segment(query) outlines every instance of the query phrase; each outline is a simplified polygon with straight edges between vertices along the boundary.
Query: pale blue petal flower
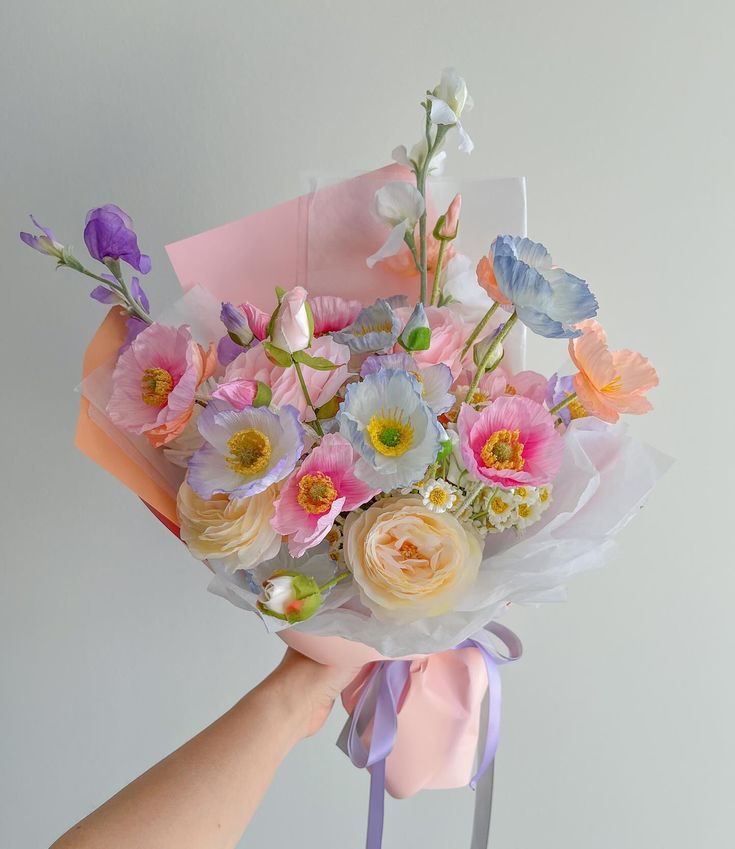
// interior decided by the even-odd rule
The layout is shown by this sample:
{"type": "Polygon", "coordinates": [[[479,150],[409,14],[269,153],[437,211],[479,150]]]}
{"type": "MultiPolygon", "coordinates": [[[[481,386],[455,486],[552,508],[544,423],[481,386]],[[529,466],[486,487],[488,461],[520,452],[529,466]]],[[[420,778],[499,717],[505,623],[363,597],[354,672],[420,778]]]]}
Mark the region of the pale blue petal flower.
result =
{"type": "Polygon", "coordinates": [[[374,355],[367,358],[362,365],[360,373],[362,377],[375,373],[383,369],[401,370],[415,377],[418,381],[421,396],[436,416],[448,411],[455,404],[455,396],[448,391],[454,381],[450,368],[443,363],[427,366],[419,366],[411,355],[407,353],[400,352],[383,355],[374,355]]]}
{"type": "Polygon", "coordinates": [[[362,309],[353,324],[341,331],[332,334],[334,340],[342,344],[348,345],[353,353],[366,353],[387,350],[393,347],[400,331],[400,321],[387,300],[379,299],[372,306],[362,309]]]}
{"type": "Polygon", "coordinates": [[[217,494],[227,494],[234,498],[251,496],[263,491],[291,473],[303,451],[304,432],[296,409],[288,404],[275,413],[265,407],[247,407],[240,411],[225,409],[218,403],[210,402],[198,417],[197,426],[206,443],[192,457],[189,463],[188,482],[199,496],[208,500],[217,494]],[[265,438],[269,451],[266,465],[253,474],[247,474],[237,470],[237,458],[231,450],[230,441],[236,434],[249,430],[255,431],[265,438]]]}
{"type": "Polygon", "coordinates": [[[519,319],[534,332],[549,338],[571,338],[580,335],[574,326],[597,313],[598,304],[585,281],[561,269],[552,267],[552,257],[543,245],[522,237],[499,236],[492,245],[493,268],[499,289],[514,304],[519,319]]]}
{"type": "Polygon", "coordinates": [[[360,457],[355,467],[355,475],[370,485],[385,492],[414,483],[422,478],[430,464],[436,459],[444,433],[428,405],[421,397],[420,384],[412,374],[392,369],[382,369],[365,377],[361,382],[348,385],[345,399],[337,416],[341,434],[350,441],[360,457]],[[391,439],[383,440],[383,433],[391,439]],[[380,430],[383,421],[387,426],[380,430]]]}

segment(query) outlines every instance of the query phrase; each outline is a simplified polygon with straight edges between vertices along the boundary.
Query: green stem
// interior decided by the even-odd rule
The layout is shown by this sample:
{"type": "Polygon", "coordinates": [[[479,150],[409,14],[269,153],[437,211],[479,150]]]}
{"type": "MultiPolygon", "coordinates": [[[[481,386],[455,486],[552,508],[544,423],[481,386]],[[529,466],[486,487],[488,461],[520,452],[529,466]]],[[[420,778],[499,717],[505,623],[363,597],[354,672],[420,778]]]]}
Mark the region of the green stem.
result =
{"type": "Polygon", "coordinates": [[[441,286],[441,278],[443,267],[444,254],[449,240],[441,239],[440,244],[436,269],[434,275],[433,286],[431,300],[431,305],[434,305],[438,304],[441,286]]]}
{"type": "Polygon", "coordinates": [[[153,323],[152,319],[148,313],[136,302],[122,277],[116,277],[118,282],[116,284],[94,273],[82,266],[78,270],[73,266],[65,266],[75,269],[84,275],[100,282],[124,298],[129,311],[148,324],[153,323]]]}
{"type": "Polygon", "coordinates": [[[564,399],[554,406],[549,410],[550,415],[554,415],[566,406],[570,404],[577,399],[577,393],[573,392],[564,399]]]}
{"type": "Polygon", "coordinates": [[[332,579],[323,585],[319,587],[320,592],[323,592],[328,589],[335,585],[341,581],[346,578],[351,577],[351,572],[344,572],[338,574],[332,579]]]}
{"type": "Polygon", "coordinates": [[[469,509],[476,498],[485,487],[485,484],[481,482],[476,482],[472,488],[468,491],[466,496],[460,503],[454,512],[457,519],[461,518],[465,512],[469,509]]]}
{"type": "Polygon", "coordinates": [[[317,416],[317,411],[310,397],[302,372],[300,363],[294,360],[293,364],[305,399],[308,405],[314,413],[315,418],[311,423],[319,436],[324,437],[324,432],[317,416]]]}
{"type": "Polygon", "coordinates": [[[505,323],[492,344],[488,346],[488,349],[478,367],[474,378],[469,388],[465,401],[467,403],[471,403],[470,399],[472,398],[486,369],[487,365],[497,348],[501,344],[517,321],[517,313],[514,311],[505,323]]]}
{"type": "Polygon", "coordinates": [[[491,318],[499,307],[498,303],[494,302],[487,312],[477,325],[470,335],[462,350],[460,357],[460,361],[462,361],[476,340],[482,332],[491,318]]]}
{"type": "Polygon", "coordinates": [[[420,303],[425,304],[427,300],[427,277],[428,273],[427,250],[427,215],[426,192],[426,180],[430,164],[434,153],[441,143],[449,127],[442,125],[437,126],[435,137],[432,142],[431,135],[430,104],[428,100],[424,105],[426,110],[425,131],[425,136],[427,144],[427,152],[425,158],[416,174],[417,188],[424,200],[424,210],[419,219],[420,297],[420,303]]]}

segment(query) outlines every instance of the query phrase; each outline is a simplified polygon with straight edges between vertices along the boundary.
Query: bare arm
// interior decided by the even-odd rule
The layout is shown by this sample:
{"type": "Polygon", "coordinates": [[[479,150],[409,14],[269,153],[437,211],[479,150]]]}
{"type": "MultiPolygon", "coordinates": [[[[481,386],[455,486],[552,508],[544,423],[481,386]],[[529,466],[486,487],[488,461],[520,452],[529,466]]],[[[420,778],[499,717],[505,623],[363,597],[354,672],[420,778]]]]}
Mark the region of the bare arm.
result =
{"type": "Polygon", "coordinates": [[[318,731],[329,713],[334,699],[358,671],[324,667],[288,649],[280,666],[222,717],[126,787],[62,836],[50,849],[204,849],[233,849],[250,821],[283,758],[300,739],[318,731]]]}

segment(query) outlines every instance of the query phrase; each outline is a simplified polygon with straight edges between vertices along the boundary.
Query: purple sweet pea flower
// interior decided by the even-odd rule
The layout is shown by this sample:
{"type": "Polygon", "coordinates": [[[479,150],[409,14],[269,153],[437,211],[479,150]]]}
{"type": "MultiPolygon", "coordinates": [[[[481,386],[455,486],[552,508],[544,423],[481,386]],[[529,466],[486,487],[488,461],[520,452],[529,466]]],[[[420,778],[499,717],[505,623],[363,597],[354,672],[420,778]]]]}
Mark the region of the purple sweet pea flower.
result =
{"type": "Polygon", "coordinates": [[[54,233],[51,230],[40,225],[31,213],[30,217],[34,225],[41,231],[43,235],[34,235],[27,232],[20,232],[20,239],[28,246],[44,254],[58,258],[62,257],[63,245],[55,241],[54,233]]]}
{"type": "MultiPolygon", "coordinates": [[[[550,409],[562,401],[575,391],[572,376],[561,376],[556,373],[549,378],[547,387],[546,402],[550,409]]],[[[559,410],[557,414],[562,420],[564,424],[568,426],[571,420],[571,412],[568,406],[559,410]]]]}
{"type": "Polygon", "coordinates": [[[147,274],[151,268],[150,257],[141,253],[138,247],[136,234],[132,228],[133,223],[131,218],[113,203],[89,211],[86,218],[84,233],[84,241],[91,256],[102,263],[106,259],[123,260],[142,274],[147,274]]]}
{"type": "Polygon", "coordinates": [[[232,362],[242,353],[247,349],[234,342],[230,336],[226,334],[219,341],[217,345],[217,354],[219,362],[223,366],[227,366],[232,362]]]}
{"type": "MultiPolygon", "coordinates": [[[[125,299],[108,287],[103,285],[99,285],[90,292],[90,297],[101,303],[109,305],[118,305],[127,306],[125,299]]],[[[135,301],[143,308],[147,314],[150,310],[150,306],[148,298],[141,286],[138,277],[131,277],[130,291],[135,301]]],[[[102,274],[102,277],[114,284],[117,282],[112,275],[102,274]]]]}
{"type": "Polygon", "coordinates": [[[240,345],[244,347],[250,344],[254,337],[247,318],[243,312],[232,304],[228,302],[222,302],[220,317],[230,337],[240,345]]]}

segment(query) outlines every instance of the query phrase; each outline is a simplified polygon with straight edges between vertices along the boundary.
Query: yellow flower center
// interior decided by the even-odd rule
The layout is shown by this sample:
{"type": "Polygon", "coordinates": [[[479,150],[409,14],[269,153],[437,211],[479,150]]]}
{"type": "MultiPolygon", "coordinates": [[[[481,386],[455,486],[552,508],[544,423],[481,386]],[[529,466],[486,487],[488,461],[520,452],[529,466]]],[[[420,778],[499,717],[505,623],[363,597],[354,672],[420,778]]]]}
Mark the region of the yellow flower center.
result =
{"type": "Polygon", "coordinates": [[[531,506],[525,503],[521,503],[518,507],[518,513],[521,518],[527,518],[531,515],[532,511],[531,506]]]}
{"type": "Polygon", "coordinates": [[[622,383],[622,378],[618,375],[613,378],[610,382],[601,388],[601,392],[607,394],[615,394],[619,390],[622,383]]]}
{"type": "Polygon", "coordinates": [[[570,412],[571,419],[576,419],[588,416],[587,412],[579,400],[576,399],[569,403],[568,408],[570,412]]]}
{"type": "Polygon", "coordinates": [[[540,490],[539,495],[539,500],[543,503],[545,503],[549,498],[549,490],[545,487],[540,490]]]}
{"type": "Polygon", "coordinates": [[[508,395],[513,396],[517,395],[517,390],[513,385],[509,384],[507,384],[505,390],[505,394],[508,395]]]}
{"type": "Polygon", "coordinates": [[[428,493],[428,500],[435,506],[440,507],[445,505],[449,498],[449,494],[440,486],[436,486],[428,493]]]}
{"type": "Polygon", "coordinates": [[[331,478],[322,472],[311,474],[306,474],[299,480],[298,487],[297,502],[307,512],[311,514],[321,514],[328,511],[338,496],[337,491],[331,478]]]}
{"type": "Polygon", "coordinates": [[[484,392],[478,390],[473,393],[472,398],[470,404],[475,405],[486,403],[489,399],[489,396],[484,392]]]}
{"type": "Polygon", "coordinates": [[[522,498],[528,497],[527,496],[528,492],[527,488],[523,487],[517,487],[514,491],[516,495],[522,498]]]}
{"type": "Polygon", "coordinates": [[[156,367],[145,369],[141,378],[141,396],[143,401],[148,405],[162,407],[166,402],[169,395],[173,388],[173,379],[171,374],[167,370],[156,367]]]}
{"type": "Polygon", "coordinates": [[[229,466],[237,473],[243,475],[254,475],[263,471],[268,465],[272,452],[270,440],[267,435],[258,430],[250,428],[235,433],[228,441],[227,445],[231,455],[226,458],[229,466]]]}
{"type": "Polygon", "coordinates": [[[491,499],[490,506],[491,511],[497,515],[503,514],[507,510],[509,505],[500,496],[495,496],[491,499]]]}
{"type": "Polygon", "coordinates": [[[370,333],[376,332],[391,333],[393,328],[390,322],[387,320],[381,323],[359,325],[352,332],[354,336],[362,337],[370,333]]]}
{"type": "Polygon", "coordinates": [[[421,555],[417,547],[412,542],[405,540],[399,548],[399,551],[403,560],[416,559],[421,555]]]}
{"type": "Polygon", "coordinates": [[[511,431],[504,429],[491,434],[479,454],[485,466],[499,470],[512,469],[517,471],[522,469],[524,465],[523,453],[524,445],[519,442],[519,430],[511,431]]]}
{"type": "Polygon", "coordinates": [[[376,451],[386,456],[400,456],[413,446],[414,430],[410,421],[404,421],[402,412],[398,410],[391,410],[386,414],[384,410],[378,415],[374,415],[370,420],[366,428],[372,444],[376,451]]]}

